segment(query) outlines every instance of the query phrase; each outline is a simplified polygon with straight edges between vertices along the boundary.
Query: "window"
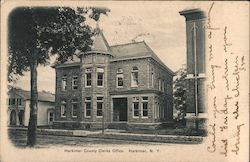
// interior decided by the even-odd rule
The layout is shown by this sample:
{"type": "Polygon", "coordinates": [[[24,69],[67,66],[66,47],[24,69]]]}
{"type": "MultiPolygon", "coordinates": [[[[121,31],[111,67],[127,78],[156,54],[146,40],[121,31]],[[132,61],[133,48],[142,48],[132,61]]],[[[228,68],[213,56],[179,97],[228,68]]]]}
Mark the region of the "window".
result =
{"type": "Polygon", "coordinates": [[[159,85],[158,90],[161,91],[162,89],[162,83],[160,78],[157,80],[159,81],[158,85],[159,83],[158,87],[159,85]]]}
{"type": "Polygon", "coordinates": [[[131,74],[131,87],[137,87],[138,85],[138,68],[137,67],[133,67],[131,74]]]}
{"type": "Polygon", "coordinates": [[[74,90],[78,89],[78,76],[73,76],[72,79],[72,89],[74,90]]]}
{"type": "Polygon", "coordinates": [[[67,77],[65,76],[62,77],[62,82],[61,87],[62,91],[65,91],[67,88],[67,77]]]}
{"type": "Polygon", "coordinates": [[[97,86],[101,86],[102,87],[104,83],[104,69],[102,68],[97,68],[97,86]]]}
{"type": "Polygon", "coordinates": [[[63,101],[61,103],[61,117],[66,117],[66,103],[67,102],[63,101]]]}
{"type": "Polygon", "coordinates": [[[49,122],[53,122],[54,120],[54,116],[53,112],[50,111],[49,114],[49,122]]]}
{"type": "Polygon", "coordinates": [[[11,102],[10,105],[15,105],[16,104],[15,100],[16,102],[15,98],[11,98],[11,102]]]}
{"type": "Polygon", "coordinates": [[[72,100],[72,117],[76,118],[77,116],[77,106],[78,108],[77,104],[77,100],[73,99],[75,100],[72,100]]]}
{"type": "Polygon", "coordinates": [[[16,102],[15,104],[18,105],[19,103],[19,97],[18,99],[17,97],[16,102]]]}
{"type": "Polygon", "coordinates": [[[18,105],[22,105],[22,99],[20,97],[19,100],[18,105]]]}
{"type": "Polygon", "coordinates": [[[151,72],[151,86],[154,87],[154,69],[152,67],[151,72]]]}
{"type": "Polygon", "coordinates": [[[103,97],[97,97],[97,117],[102,117],[103,115],[103,97]]]}
{"type": "Polygon", "coordinates": [[[163,119],[164,117],[164,107],[160,106],[159,107],[159,113],[158,118],[159,118],[163,119]]]}
{"type": "Polygon", "coordinates": [[[90,117],[91,115],[91,97],[86,97],[85,100],[85,117],[90,117]]]}
{"type": "Polygon", "coordinates": [[[165,86],[164,88],[165,84],[163,79],[162,82],[162,84],[161,89],[163,93],[165,90],[165,86]]]}
{"type": "Polygon", "coordinates": [[[155,119],[158,119],[159,117],[159,103],[155,103],[155,119]]]}
{"type": "Polygon", "coordinates": [[[118,88],[122,88],[123,86],[123,70],[119,68],[117,71],[116,80],[116,87],[118,88]]]}
{"type": "Polygon", "coordinates": [[[133,97],[133,107],[132,105],[133,109],[133,116],[134,118],[138,118],[139,116],[139,98],[137,97],[133,97]]]}
{"type": "Polygon", "coordinates": [[[92,73],[92,69],[91,68],[87,68],[85,71],[85,87],[91,87],[92,73]]]}
{"type": "Polygon", "coordinates": [[[142,117],[148,117],[148,97],[142,97],[142,117]]]}

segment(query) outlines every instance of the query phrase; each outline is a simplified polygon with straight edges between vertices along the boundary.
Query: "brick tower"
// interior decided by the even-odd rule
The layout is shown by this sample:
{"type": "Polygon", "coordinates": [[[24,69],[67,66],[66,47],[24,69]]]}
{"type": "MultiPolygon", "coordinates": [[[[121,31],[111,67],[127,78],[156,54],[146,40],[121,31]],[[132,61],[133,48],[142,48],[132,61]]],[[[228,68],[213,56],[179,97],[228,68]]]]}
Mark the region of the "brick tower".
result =
{"type": "Polygon", "coordinates": [[[184,10],[180,12],[180,16],[181,15],[185,17],[186,25],[186,31],[187,53],[187,80],[188,84],[187,97],[187,110],[186,108],[187,114],[186,118],[187,120],[187,127],[196,127],[198,130],[198,127],[203,127],[204,125],[206,109],[205,108],[205,50],[205,22],[206,18],[204,12],[198,9],[190,9],[188,10],[184,10]]]}

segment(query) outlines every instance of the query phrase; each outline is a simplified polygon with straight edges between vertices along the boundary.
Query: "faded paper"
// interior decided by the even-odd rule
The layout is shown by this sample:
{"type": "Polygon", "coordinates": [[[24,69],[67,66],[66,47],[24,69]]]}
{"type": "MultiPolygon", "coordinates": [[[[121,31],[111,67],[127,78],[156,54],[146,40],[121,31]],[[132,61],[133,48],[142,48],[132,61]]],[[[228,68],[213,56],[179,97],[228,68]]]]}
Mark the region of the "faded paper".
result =
{"type": "MultiPolygon", "coordinates": [[[[100,1],[96,2],[84,1],[5,1],[1,6],[1,161],[87,161],[139,161],[213,161],[238,161],[240,162],[249,161],[249,2],[205,2],[163,1],[159,2],[147,1],[126,1],[122,2],[110,1],[100,1]],[[152,8],[151,12],[155,12],[161,6],[169,6],[178,12],[186,8],[200,8],[207,12],[206,33],[206,69],[207,83],[206,81],[208,122],[207,125],[208,135],[202,144],[174,144],[170,143],[164,144],[160,143],[151,145],[107,145],[90,145],[89,147],[71,146],[50,146],[45,148],[29,149],[27,148],[23,149],[15,148],[8,139],[7,128],[7,98],[6,94],[7,90],[7,59],[8,55],[7,34],[8,27],[7,25],[8,15],[11,10],[18,6],[82,6],[86,5],[91,6],[116,7],[126,10],[127,7],[134,9],[134,13],[147,9],[152,8]],[[128,151],[131,149],[146,150],[146,152],[141,152],[135,153],[128,151]],[[97,150],[92,152],[87,150],[97,150]],[[111,150],[107,152],[101,150],[111,150]]],[[[172,18],[159,15],[154,19],[165,22],[167,20],[172,18]]],[[[186,57],[185,49],[182,57],[186,57]]],[[[154,33],[154,28],[149,32],[154,33]]],[[[174,57],[174,53],[172,53],[170,57],[174,57]]],[[[179,42],[170,42],[177,44],[179,42]]]]}

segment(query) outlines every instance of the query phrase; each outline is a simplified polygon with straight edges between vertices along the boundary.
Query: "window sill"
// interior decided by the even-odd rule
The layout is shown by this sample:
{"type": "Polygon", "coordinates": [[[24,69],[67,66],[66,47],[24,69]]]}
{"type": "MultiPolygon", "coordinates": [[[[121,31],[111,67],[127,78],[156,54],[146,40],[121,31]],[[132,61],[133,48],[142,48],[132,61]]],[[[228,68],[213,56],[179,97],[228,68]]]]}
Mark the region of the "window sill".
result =
{"type": "Polygon", "coordinates": [[[77,116],[72,116],[72,118],[77,118],[77,116]]]}
{"type": "Polygon", "coordinates": [[[103,118],[103,116],[96,116],[96,118],[103,118]]]}
{"type": "Polygon", "coordinates": [[[137,116],[133,116],[133,118],[139,119],[139,115],[137,118],[137,116]]]}
{"type": "Polygon", "coordinates": [[[122,86],[117,86],[116,88],[120,89],[124,87],[122,86]]]}

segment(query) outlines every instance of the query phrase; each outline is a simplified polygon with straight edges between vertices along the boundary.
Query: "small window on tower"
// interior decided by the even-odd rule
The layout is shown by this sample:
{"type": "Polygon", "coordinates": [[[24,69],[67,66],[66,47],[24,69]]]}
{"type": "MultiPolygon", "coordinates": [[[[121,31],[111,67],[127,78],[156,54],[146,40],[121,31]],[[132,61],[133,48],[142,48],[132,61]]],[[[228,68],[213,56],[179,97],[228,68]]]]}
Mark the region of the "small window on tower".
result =
{"type": "Polygon", "coordinates": [[[102,68],[97,68],[97,86],[98,86],[102,87],[104,84],[104,69],[102,68]]]}
{"type": "Polygon", "coordinates": [[[92,69],[91,68],[87,68],[85,71],[85,87],[91,87],[92,77],[92,69]]]}

